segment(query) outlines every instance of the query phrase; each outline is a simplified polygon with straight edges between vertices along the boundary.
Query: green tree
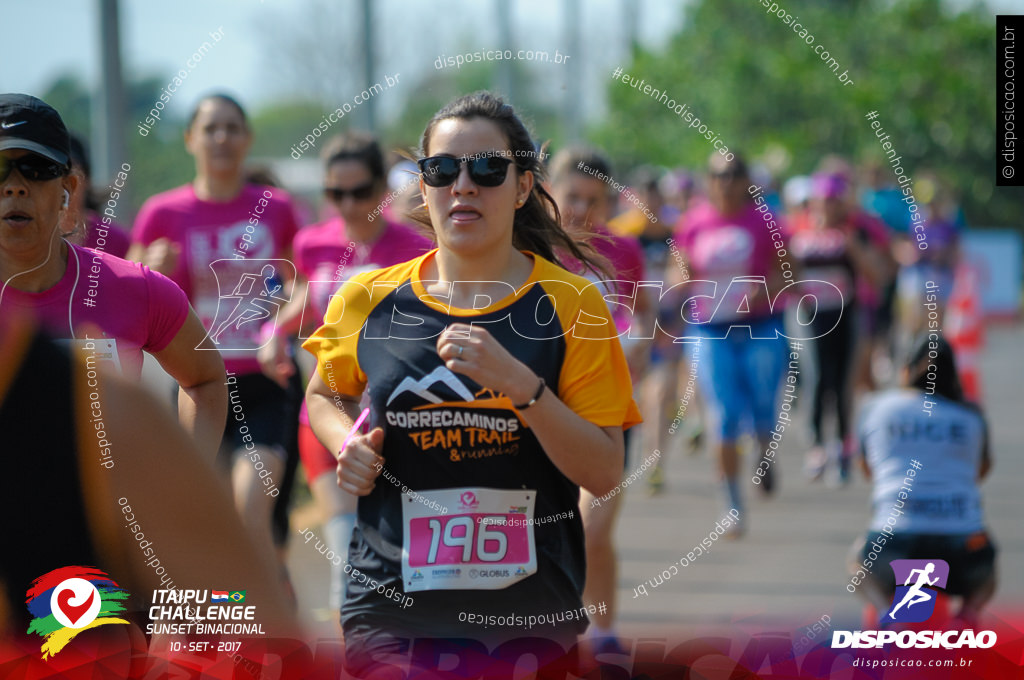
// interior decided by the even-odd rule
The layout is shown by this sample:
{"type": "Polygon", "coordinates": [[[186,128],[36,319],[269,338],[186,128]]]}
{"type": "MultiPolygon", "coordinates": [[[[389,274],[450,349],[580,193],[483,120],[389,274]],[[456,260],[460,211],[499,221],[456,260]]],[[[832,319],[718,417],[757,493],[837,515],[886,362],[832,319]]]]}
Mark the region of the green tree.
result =
{"type": "MultiPolygon", "coordinates": [[[[138,122],[143,121],[157,99],[168,77],[152,75],[127,81],[125,95],[125,135],[131,171],[129,177],[129,202],[120,200],[117,209],[117,221],[129,227],[142,202],[150,196],[187,181],[191,176],[193,165],[183,146],[184,121],[166,114],[153,128],[148,136],[138,134],[138,122]]],[[[59,111],[68,129],[89,142],[92,134],[93,93],[78,74],[69,72],[58,76],[41,97],[59,111]]],[[[98,194],[103,194],[105,187],[97,185],[93,190],[98,194]]]]}
{"type": "Polygon", "coordinates": [[[66,73],[59,76],[47,90],[41,95],[42,99],[59,111],[66,126],[70,131],[83,135],[88,135],[91,131],[91,124],[92,116],[90,91],[76,75],[71,73],[66,73]]]}
{"type": "MultiPolygon", "coordinates": [[[[683,27],[661,51],[637,50],[625,71],[684,104],[732,150],[784,160],[775,169],[786,175],[811,171],[824,155],[837,152],[857,160],[885,163],[881,147],[864,115],[874,110],[911,176],[930,168],[946,179],[960,196],[970,225],[1010,226],[1024,192],[1016,188],[995,188],[995,133],[994,20],[982,4],[958,11],[940,0],[908,0],[896,3],[879,0],[852,0],[839,4],[792,0],[779,3],[814,36],[810,46],[781,19],[753,0],[698,0],[687,7],[683,27]],[[813,49],[821,45],[854,83],[842,85],[831,68],[813,49]]],[[[621,82],[609,83],[610,115],[593,132],[593,138],[628,165],[644,162],[701,167],[714,150],[709,141],[658,101],[621,82]]]]}

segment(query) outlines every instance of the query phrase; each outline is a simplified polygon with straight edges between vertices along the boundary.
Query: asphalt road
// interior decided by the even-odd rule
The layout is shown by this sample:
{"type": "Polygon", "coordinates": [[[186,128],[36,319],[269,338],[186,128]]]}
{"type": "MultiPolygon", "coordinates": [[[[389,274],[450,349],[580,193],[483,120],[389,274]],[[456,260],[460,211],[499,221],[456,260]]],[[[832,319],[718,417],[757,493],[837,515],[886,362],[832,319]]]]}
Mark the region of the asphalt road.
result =
{"type": "MultiPolygon", "coordinates": [[[[808,442],[805,403],[786,433],[783,448],[775,463],[779,488],[772,499],[764,499],[747,485],[747,534],[738,541],[717,540],[709,551],[644,596],[633,589],[675,563],[707,536],[723,513],[709,451],[684,454],[680,434],[678,450],[666,451],[666,488],[663,494],[650,498],[643,478],[627,488],[617,533],[620,561],[618,592],[620,633],[633,638],[654,634],[684,635],[719,626],[741,626],[751,630],[796,629],[828,615],[833,622],[858,622],[862,611],[860,600],[845,589],[848,579],[843,565],[848,548],[869,521],[869,484],[858,475],[847,488],[837,489],[803,480],[800,466],[808,442]]],[[[1024,458],[1020,454],[1024,430],[1020,397],[1016,395],[1024,376],[1019,350],[1024,344],[1024,330],[1020,325],[990,328],[982,361],[984,403],[991,430],[995,469],[983,485],[984,505],[991,532],[998,546],[999,586],[989,611],[996,616],[1024,605],[1024,496],[1024,458]]],[[[293,540],[288,560],[303,617],[324,635],[332,635],[333,625],[325,610],[329,563],[309,545],[293,540]]],[[[318,532],[316,512],[307,506],[295,509],[292,525],[296,532],[309,526],[318,532]]],[[[638,463],[648,452],[635,451],[631,461],[638,463]]],[[[744,470],[753,467],[748,454],[743,460],[744,470]]]]}

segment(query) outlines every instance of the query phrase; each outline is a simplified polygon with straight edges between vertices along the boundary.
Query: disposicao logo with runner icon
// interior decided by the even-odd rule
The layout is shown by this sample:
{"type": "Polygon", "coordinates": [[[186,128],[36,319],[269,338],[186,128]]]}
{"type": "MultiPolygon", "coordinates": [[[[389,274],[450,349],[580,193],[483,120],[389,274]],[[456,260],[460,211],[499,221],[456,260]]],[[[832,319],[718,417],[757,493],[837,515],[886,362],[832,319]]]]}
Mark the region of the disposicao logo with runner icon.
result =
{"type": "Polygon", "coordinates": [[[902,559],[889,562],[895,577],[895,589],[891,605],[878,622],[880,630],[833,631],[831,648],[881,648],[888,644],[894,644],[900,648],[936,649],[989,648],[995,645],[998,637],[994,631],[986,630],[976,632],[972,629],[956,630],[902,630],[900,624],[919,623],[928,620],[934,613],[938,589],[945,589],[950,572],[948,563],[940,559],[902,559]]]}
{"type": "Polygon", "coordinates": [[[897,585],[891,606],[886,615],[886,620],[901,623],[923,622],[932,616],[936,601],[936,588],[945,589],[949,574],[949,566],[947,562],[939,559],[927,560],[905,560],[891,560],[890,565],[894,572],[897,585]]]}

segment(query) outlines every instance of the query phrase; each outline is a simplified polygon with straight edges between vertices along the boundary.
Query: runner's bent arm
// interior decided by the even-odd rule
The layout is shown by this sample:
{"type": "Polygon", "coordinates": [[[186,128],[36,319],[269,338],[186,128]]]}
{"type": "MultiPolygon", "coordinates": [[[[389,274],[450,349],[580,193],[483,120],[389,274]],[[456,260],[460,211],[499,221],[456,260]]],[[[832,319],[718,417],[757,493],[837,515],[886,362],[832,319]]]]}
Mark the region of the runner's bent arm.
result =
{"type": "Polygon", "coordinates": [[[218,451],[223,434],[227,415],[228,401],[224,363],[218,351],[207,337],[207,332],[191,309],[184,323],[172,341],[162,350],[153,354],[160,364],[179,384],[178,414],[181,425],[193,438],[199,451],[212,459],[218,451]]]}
{"type": "MultiPolygon", "coordinates": [[[[609,492],[620,483],[624,461],[624,448],[623,429],[619,427],[600,427],[586,420],[574,412],[549,389],[545,387],[544,393],[534,405],[520,415],[533,431],[547,455],[563,474],[595,496],[600,496],[609,492]]],[[[529,373],[522,385],[523,403],[531,398],[539,380],[534,373],[524,366],[529,373]]]]}
{"type": "Polygon", "coordinates": [[[379,455],[383,440],[383,430],[377,428],[367,435],[354,435],[348,445],[342,450],[347,436],[359,414],[359,396],[336,394],[323,380],[318,371],[313,371],[306,394],[306,402],[310,423],[317,438],[338,460],[338,483],[340,488],[358,496],[366,495],[373,490],[375,480],[382,470],[375,467],[375,463],[383,461],[379,455]]]}
{"type": "MultiPolygon", "coordinates": [[[[600,427],[583,418],[571,409],[546,386],[539,399],[527,409],[519,411],[519,415],[532,430],[547,455],[565,476],[597,497],[607,493],[620,482],[624,457],[622,427],[600,427]]],[[[440,335],[437,344],[439,354],[450,370],[466,375],[481,385],[503,393],[515,404],[525,404],[535,396],[540,380],[532,369],[514,357],[483,327],[464,324],[453,324],[440,335]]]]}

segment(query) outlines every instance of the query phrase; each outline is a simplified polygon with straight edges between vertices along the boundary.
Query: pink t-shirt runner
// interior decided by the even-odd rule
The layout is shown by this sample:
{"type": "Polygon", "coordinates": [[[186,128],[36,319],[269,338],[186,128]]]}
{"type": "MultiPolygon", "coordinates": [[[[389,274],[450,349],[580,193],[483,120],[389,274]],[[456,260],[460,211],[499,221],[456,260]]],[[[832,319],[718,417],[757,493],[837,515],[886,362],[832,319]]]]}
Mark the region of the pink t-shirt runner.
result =
{"type": "MultiPolygon", "coordinates": [[[[326,313],[331,297],[347,280],[360,273],[387,267],[416,258],[434,247],[430,240],[410,226],[388,220],[378,238],[369,246],[352,242],[347,235],[342,217],[336,217],[300,230],[294,241],[294,256],[297,269],[308,280],[306,308],[316,315],[318,327],[326,313]]],[[[300,422],[308,425],[308,415],[304,402],[300,415],[300,422]]]]}
{"type": "Polygon", "coordinates": [[[690,267],[690,279],[713,281],[717,284],[714,298],[696,297],[697,317],[701,322],[732,323],[741,318],[752,320],[766,319],[773,314],[771,302],[762,295],[757,297],[749,311],[743,308],[743,297],[751,295],[755,284],[744,285],[739,282],[732,284],[733,279],[739,277],[764,277],[767,281],[779,266],[772,237],[768,224],[752,203],[736,214],[724,217],[710,202],[702,202],[683,215],[678,224],[675,238],[685,251],[690,267]]]}
{"type": "MultiPolygon", "coordinates": [[[[860,233],[864,243],[883,253],[889,252],[890,242],[888,230],[883,222],[863,211],[857,210],[850,215],[845,228],[860,233]]],[[[809,240],[818,240],[831,238],[817,234],[809,234],[815,230],[809,221],[809,216],[805,212],[788,222],[787,238],[793,242],[791,250],[798,261],[806,258],[806,250],[819,248],[808,243],[809,240]]],[[[875,308],[880,302],[881,292],[867,277],[855,275],[852,290],[859,304],[868,308],[875,308]]],[[[827,274],[823,276],[821,272],[808,273],[805,267],[803,279],[828,280],[839,288],[846,300],[853,298],[848,293],[849,283],[832,280],[827,274]]],[[[807,286],[800,290],[805,293],[807,286]]]]}
{"type": "Polygon", "coordinates": [[[811,294],[815,296],[817,309],[833,311],[843,309],[857,300],[857,290],[855,286],[855,273],[848,251],[845,231],[835,228],[808,228],[792,232],[789,244],[794,260],[801,263],[802,284],[800,294],[811,294]]]}
{"type": "MultiPolygon", "coordinates": [[[[608,260],[616,279],[636,284],[645,279],[645,267],[643,250],[636,238],[614,234],[602,225],[593,225],[590,230],[606,238],[598,238],[591,241],[596,250],[608,260]]],[[[637,290],[636,286],[620,285],[613,290],[601,290],[604,296],[622,296],[620,305],[606,299],[617,330],[623,332],[629,329],[633,320],[633,314],[628,307],[633,307],[637,290]]],[[[559,258],[571,271],[593,282],[598,281],[598,275],[570,256],[563,255],[559,258]]],[[[628,341],[628,335],[621,335],[620,342],[628,341]]]]}
{"type": "Polygon", "coordinates": [[[261,343],[259,333],[264,323],[275,320],[277,313],[287,300],[279,287],[294,275],[292,263],[287,260],[297,224],[291,199],[283,189],[250,184],[245,185],[237,197],[227,202],[210,202],[197,197],[191,183],[149,198],[139,212],[132,235],[133,242],[147,246],[159,238],[166,238],[180,246],[181,254],[170,278],[181,286],[223,357],[227,370],[241,375],[261,372],[256,351],[261,343]]]}
{"type": "MultiPolygon", "coordinates": [[[[882,221],[862,211],[857,211],[852,218],[854,227],[861,230],[865,233],[870,244],[880,252],[888,253],[891,247],[888,229],[882,221]]],[[[871,283],[866,277],[858,277],[857,284],[857,293],[859,301],[864,305],[873,308],[877,307],[881,301],[881,294],[878,288],[871,283]]]]}
{"type": "Polygon", "coordinates": [[[378,238],[369,246],[353,242],[347,235],[342,217],[336,217],[320,223],[308,226],[300,230],[294,241],[295,264],[299,272],[309,280],[307,307],[311,307],[320,322],[326,313],[331,296],[349,279],[359,273],[390,266],[416,258],[435,247],[428,238],[410,226],[388,220],[378,238]]]}
{"type": "MultiPolygon", "coordinates": [[[[8,305],[29,309],[45,330],[55,339],[106,340],[115,346],[122,374],[136,379],[140,377],[143,360],[142,352],[156,353],[166,348],[184,324],[189,310],[188,300],[180,288],[168,278],[150,270],[146,266],[69,243],[68,262],[63,276],[53,287],[38,293],[30,293],[7,287],[0,302],[0,315],[8,305]]],[[[96,356],[102,357],[103,350],[98,342],[96,356]]]]}
{"type": "Polygon", "coordinates": [[[125,228],[114,222],[109,222],[106,226],[102,222],[102,217],[94,212],[88,212],[86,216],[86,231],[83,245],[88,248],[102,251],[120,258],[125,258],[130,246],[130,236],[125,228]]]}

